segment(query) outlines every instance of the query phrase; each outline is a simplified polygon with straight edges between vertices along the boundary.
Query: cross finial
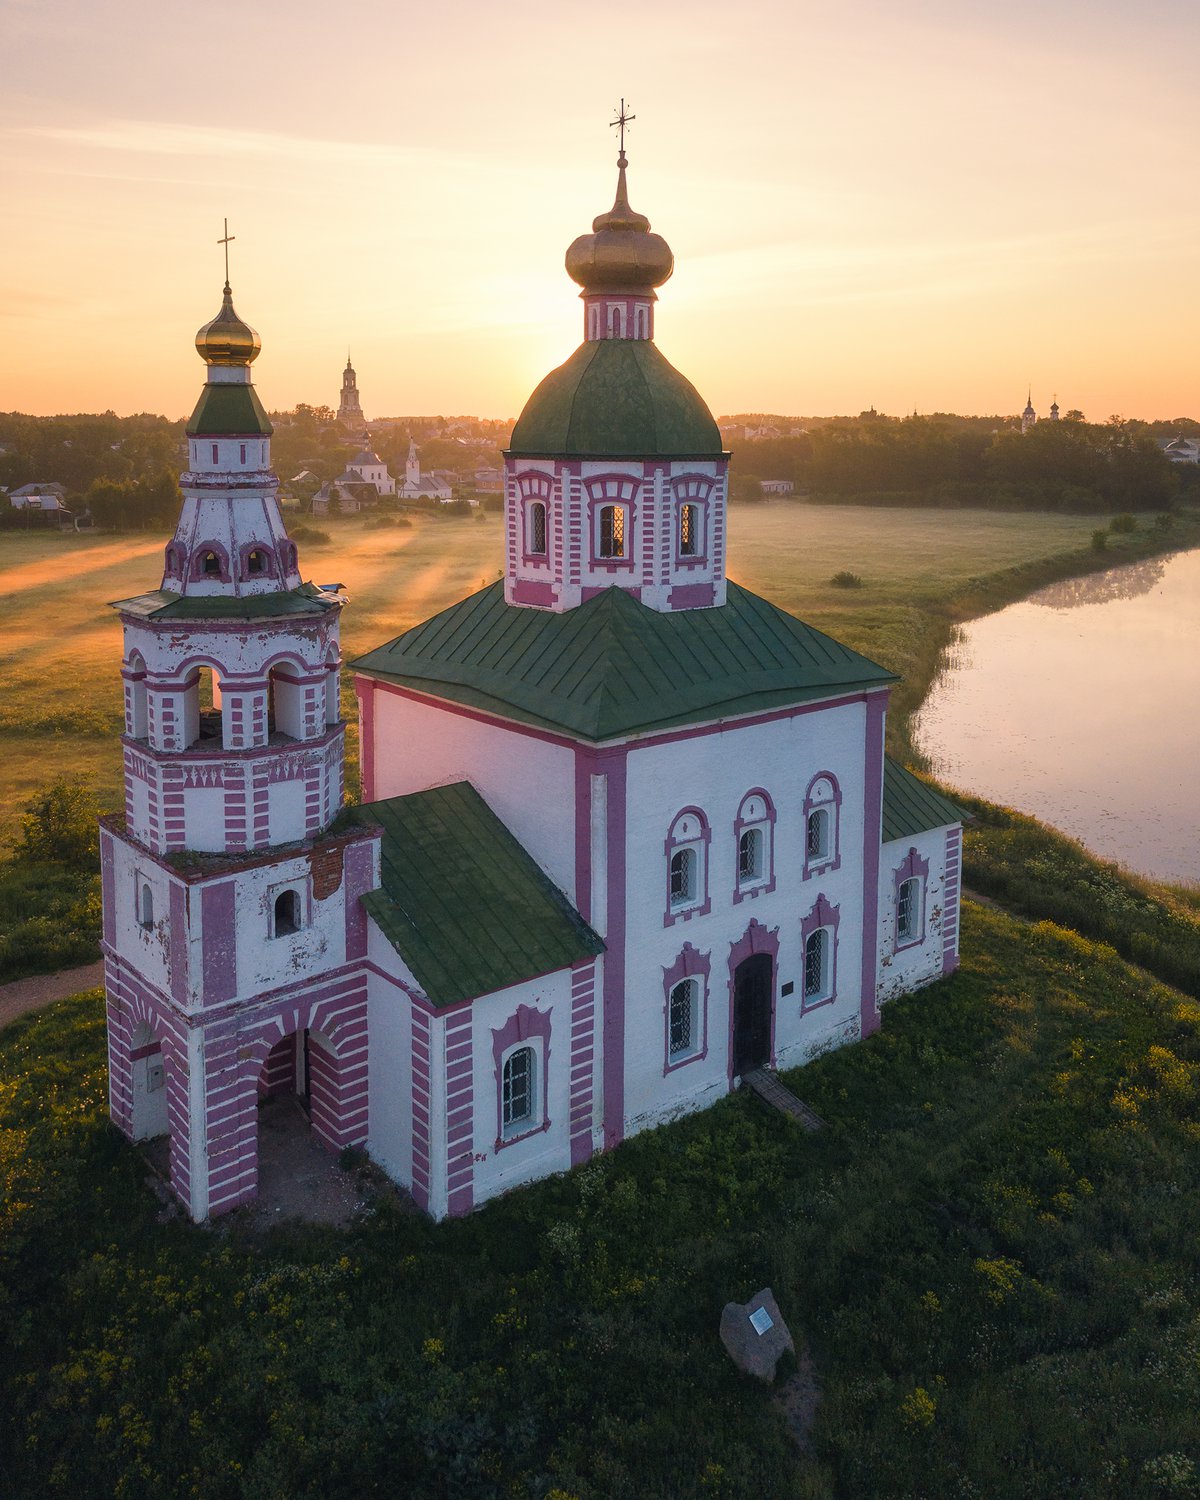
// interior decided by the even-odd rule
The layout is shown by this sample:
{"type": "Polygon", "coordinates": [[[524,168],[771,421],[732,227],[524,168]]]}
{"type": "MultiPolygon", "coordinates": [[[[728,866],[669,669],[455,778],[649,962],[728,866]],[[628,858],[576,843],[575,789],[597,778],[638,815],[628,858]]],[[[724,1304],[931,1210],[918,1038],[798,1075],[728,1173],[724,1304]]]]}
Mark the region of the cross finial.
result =
{"type": "Polygon", "coordinates": [[[622,97],[617,117],[610,124],[610,128],[619,128],[619,148],[621,157],[624,158],[624,143],[626,126],[637,117],[627,111],[625,101],[622,97]]]}
{"type": "Polygon", "coordinates": [[[229,290],[229,257],[228,244],[237,237],[229,235],[228,230],[228,221],[226,217],[223,221],[224,229],[224,237],[216,242],[224,246],[225,260],[225,276],[226,290],[229,290]]]}

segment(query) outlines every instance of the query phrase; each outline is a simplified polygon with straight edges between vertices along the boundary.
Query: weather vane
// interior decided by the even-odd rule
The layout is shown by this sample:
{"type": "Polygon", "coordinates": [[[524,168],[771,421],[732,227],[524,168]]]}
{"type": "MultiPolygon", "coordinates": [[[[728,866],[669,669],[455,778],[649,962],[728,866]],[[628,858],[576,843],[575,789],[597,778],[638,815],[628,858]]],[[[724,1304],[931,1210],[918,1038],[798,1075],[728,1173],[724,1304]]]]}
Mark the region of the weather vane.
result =
{"type": "Polygon", "coordinates": [[[223,221],[224,229],[224,237],[216,242],[224,246],[225,262],[225,279],[227,288],[229,284],[229,257],[228,244],[237,237],[229,235],[228,230],[228,221],[226,217],[223,221]]]}
{"type": "Polygon", "coordinates": [[[624,142],[626,125],[636,119],[635,115],[626,113],[625,101],[622,97],[617,117],[610,124],[610,128],[619,128],[619,147],[621,155],[624,156],[624,142]]]}

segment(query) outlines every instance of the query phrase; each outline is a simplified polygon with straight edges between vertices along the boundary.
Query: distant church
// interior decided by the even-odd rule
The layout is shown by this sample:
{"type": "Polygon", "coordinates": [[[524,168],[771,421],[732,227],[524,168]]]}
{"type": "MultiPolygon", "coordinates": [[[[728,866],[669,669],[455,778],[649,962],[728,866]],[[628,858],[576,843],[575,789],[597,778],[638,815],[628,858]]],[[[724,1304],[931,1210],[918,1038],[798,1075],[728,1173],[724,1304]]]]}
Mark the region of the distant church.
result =
{"type": "Polygon", "coordinates": [[[356,373],[351,363],[348,351],[347,362],[343,375],[337,417],[338,422],[344,427],[357,432],[365,429],[366,425],[356,381],[356,373]]]}
{"type": "MultiPolygon", "coordinates": [[[[1021,431],[1024,435],[1040,420],[1032,404],[1031,386],[1027,396],[1026,406],[1021,415],[1021,431]]],[[[1060,420],[1059,407],[1056,398],[1051,405],[1048,420],[1055,422],[1060,420]]]]}
{"type": "Polygon", "coordinates": [[[629,205],[622,149],[614,206],[567,250],[566,270],[583,291],[584,343],[530,395],[504,455],[504,577],[356,661],[364,804],[344,806],[339,593],[305,582],[277,506],[268,418],[249,377],[260,339],[235,313],[227,281],[221,311],[196,337],[208,378],[189,423],[184,500],[158,589],[116,603],[123,627],[125,811],[101,824],[111,1118],[131,1140],[168,1135],[171,1186],[197,1221],[252,1201],[258,1188],[260,1104],[282,1094],[301,1099],[316,1137],[332,1150],[360,1146],[434,1217],[462,1214],[506,1189],[574,1166],[641,1130],[719,1100],[753,1069],[790,1067],[877,1030],[883,1003],[957,966],[961,827],[956,808],[883,754],[891,673],[726,578],[728,457],[706,403],[654,343],[656,291],[673,273],[671,249],[629,205]]]}

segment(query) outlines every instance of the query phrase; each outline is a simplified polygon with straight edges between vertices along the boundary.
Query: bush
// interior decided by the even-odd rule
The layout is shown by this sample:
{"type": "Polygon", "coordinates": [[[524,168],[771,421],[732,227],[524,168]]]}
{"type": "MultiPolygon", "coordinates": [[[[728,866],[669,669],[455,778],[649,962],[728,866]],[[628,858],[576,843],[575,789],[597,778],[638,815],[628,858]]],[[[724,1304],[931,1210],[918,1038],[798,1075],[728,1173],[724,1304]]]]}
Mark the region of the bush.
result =
{"type": "Polygon", "coordinates": [[[846,589],[861,588],[864,584],[861,576],[851,571],[841,570],[831,576],[830,584],[835,587],[846,589]]]}
{"type": "Polygon", "coordinates": [[[1128,513],[1122,513],[1112,518],[1109,524],[1109,530],[1115,534],[1127,534],[1136,531],[1137,525],[1135,517],[1128,513]]]}
{"type": "Polygon", "coordinates": [[[314,527],[306,525],[293,526],[289,531],[290,539],[299,544],[323,545],[330,543],[330,535],[326,532],[314,527]]]}
{"type": "Polygon", "coordinates": [[[1103,529],[1098,529],[1092,532],[1091,541],[1091,546],[1094,551],[1101,552],[1107,550],[1108,535],[1107,531],[1103,529]]]}
{"type": "Polygon", "coordinates": [[[38,863],[54,863],[75,869],[95,867],[99,855],[98,806],[90,789],[84,785],[59,781],[48,786],[25,806],[22,818],[22,835],[14,850],[16,857],[38,863]]]}
{"type": "Polygon", "coordinates": [[[1155,525],[1158,530],[1163,531],[1169,530],[1173,524],[1173,516],[1168,512],[1162,512],[1155,517],[1155,525]]]}

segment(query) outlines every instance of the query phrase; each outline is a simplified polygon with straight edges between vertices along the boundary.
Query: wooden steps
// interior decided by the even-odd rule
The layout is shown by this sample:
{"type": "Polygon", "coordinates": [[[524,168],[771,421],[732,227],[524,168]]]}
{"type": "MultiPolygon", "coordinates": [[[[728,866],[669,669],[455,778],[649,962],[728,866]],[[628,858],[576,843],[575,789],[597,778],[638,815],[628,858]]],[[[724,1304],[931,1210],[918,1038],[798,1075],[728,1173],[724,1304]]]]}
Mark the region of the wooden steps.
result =
{"type": "Polygon", "coordinates": [[[807,1130],[815,1131],[821,1128],[823,1123],[817,1114],[782,1084],[774,1072],[766,1068],[759,1068],[741,1074],[741,1082],[755,1093],[763,1102],[796,1120],[807,1130]]]}

